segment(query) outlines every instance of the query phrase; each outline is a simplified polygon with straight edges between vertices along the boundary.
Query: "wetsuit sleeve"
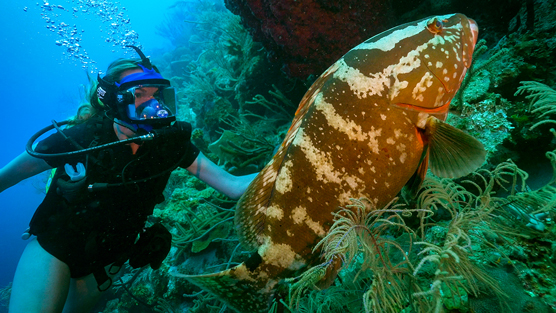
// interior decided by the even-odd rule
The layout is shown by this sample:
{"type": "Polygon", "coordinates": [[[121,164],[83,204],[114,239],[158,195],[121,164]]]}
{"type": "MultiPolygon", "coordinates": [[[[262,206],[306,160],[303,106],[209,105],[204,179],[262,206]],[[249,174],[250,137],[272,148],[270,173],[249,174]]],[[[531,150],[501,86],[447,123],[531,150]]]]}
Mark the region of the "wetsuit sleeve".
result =
{"type": "MultiPolygon", "coordinates": [[[[57,131],[38,143],[35,149],[36,152],[44,154],[49,154],[69,152],[77,150],[79,149],[65,138],[57,131]]],[[[72,139],[82,147],[88,147],[93,138],[92,132],[87,132],[87,123],[85,123],[63,130],[64,134],[72,139]]],[[[79,162],[84,162],[84,156],[69,156],[65,157],[62,157],[44,160],[51,166],[55,168],[62,166],[67,163],[73,164],[79,162]]]]}
{"type": "Polygon", "coordinates": [[[185,156],[184,160],[181,162],[179,166],[184,169],[188,167],[194,162],[198,155],[199,155],[200,151],[195,145],[189,141],[185,144],[185,147],[187,147],[187,156],[185,156]]]}

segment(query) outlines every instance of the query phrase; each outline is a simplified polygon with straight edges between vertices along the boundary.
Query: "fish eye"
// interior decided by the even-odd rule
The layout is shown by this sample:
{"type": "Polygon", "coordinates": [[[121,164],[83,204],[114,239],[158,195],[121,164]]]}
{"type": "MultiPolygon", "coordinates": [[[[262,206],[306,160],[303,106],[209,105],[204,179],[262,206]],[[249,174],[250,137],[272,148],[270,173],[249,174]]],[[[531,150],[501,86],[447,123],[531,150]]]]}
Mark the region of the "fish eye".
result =
{"type": "Polygon", "coordinates": [[[438,34],[442,31],[443,27],[443,21],[438,19],[439,18],[431,18],[427,23],[427,28],[430,32],[434,34],[438,34]]]}

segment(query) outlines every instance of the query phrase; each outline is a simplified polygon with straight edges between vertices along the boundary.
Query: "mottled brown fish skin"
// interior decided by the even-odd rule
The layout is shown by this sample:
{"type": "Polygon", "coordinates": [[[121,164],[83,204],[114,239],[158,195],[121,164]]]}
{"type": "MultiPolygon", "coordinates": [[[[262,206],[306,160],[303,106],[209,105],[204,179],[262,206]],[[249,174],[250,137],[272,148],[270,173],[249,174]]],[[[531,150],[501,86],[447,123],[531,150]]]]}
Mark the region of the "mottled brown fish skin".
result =
{"type": "Polygon", "coordinates": [[[405,24],[373,37],[350,51],[326,71],[313,85],[303,99],[289,131],[279,151],[253,182],[237,205],[236,224],[243,245],[257,249],[262,261],[256,268],[249,270],[243,265],[215,275],[235,280],[235,284],[249,286],[252,298],[234,299],[233,292],[223,295],[226,282],[204,287],[213,291],[237,311],[264,311],[275,286],[281,279],[297,275],[298,271],[321,262],[318,251],[312,249],[326,234],[332,223],[334,212],[351,203],[350,198],[368,197],[377,207],[382,207],[394,198],[417,170],[427,138],[423,129],[428,116],[445,117],[451,100],[458,89],[471,62],[471,56],[477,37],[477,27],[475,22],[460,14],[452,14],[405,24]]]}

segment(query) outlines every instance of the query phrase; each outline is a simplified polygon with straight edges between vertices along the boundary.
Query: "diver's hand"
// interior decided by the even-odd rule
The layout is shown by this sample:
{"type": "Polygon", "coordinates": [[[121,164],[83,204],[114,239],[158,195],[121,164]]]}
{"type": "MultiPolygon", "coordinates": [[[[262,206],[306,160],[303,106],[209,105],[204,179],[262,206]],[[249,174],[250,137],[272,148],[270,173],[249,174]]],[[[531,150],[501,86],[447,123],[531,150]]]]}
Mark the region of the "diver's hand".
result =
{"type": "Polygon", "coordinates": [[[232,199],[238,199],[241,197],[258,173],[254,173],[242,176],[236,176],[229,173],[213,162],[201,153],[197,157],[194,161],[186,170],[213,188],[232,199]]]}

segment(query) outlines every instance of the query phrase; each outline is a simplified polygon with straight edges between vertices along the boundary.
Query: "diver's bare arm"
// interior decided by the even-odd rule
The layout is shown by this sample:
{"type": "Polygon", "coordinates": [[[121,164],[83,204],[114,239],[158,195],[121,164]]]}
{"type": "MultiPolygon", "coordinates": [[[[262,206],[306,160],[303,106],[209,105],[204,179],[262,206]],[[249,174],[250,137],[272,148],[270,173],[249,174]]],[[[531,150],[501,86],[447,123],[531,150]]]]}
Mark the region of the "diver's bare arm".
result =
{"type": "Polygon", "coordinates": [[[27,178],[31,177],[51,168],[44,160],[33,157],[26,152],[24,152],[18,156],[2,168],[0,170],[0,192],[1,192],[27,178]]]}
{"type": "Polygon", "coordinates": [[[241,176],[235,176],[227,172],[200,153],[196,159],[187,169],[191,173],[218,191],[233,199],[239,199],[243,193],[244,193],[248,186],[258,173],[241,176]]]}

